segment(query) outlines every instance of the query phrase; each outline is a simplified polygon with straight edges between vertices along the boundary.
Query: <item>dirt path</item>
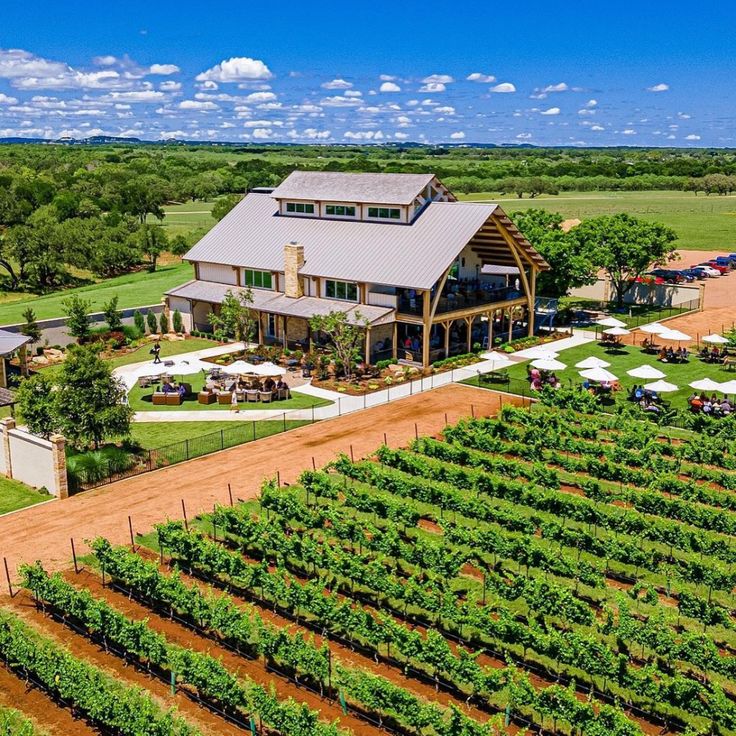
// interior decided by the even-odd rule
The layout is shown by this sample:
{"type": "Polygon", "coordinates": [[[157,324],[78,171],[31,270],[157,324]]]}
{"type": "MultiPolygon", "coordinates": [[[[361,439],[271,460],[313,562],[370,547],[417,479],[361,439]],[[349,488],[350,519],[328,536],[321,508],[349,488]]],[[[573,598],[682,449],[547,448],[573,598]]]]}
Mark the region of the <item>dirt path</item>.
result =
{"type": "Polygon", "coordinates": [[[463,385],[454,384],[415,396],[292,431],[109,485],[68,499],[25,510],[0,518],[0,556],[6,557],[12,575],[19,563],[40,559],[48,569],[57,570],[67,566],[71,556],[70,539],[74,539],[78,554],[87,550],[83,541],[103,534],[116,544],[129,541],[128,518],[130,514],[135,532],[146,532],[157,522],[170,518],[182,518],[182,498],[189,517],[212,508],[214,503],[227,503],[229,482],[234,496],[245,499],[256,496],[264,478],[280,475],[281,482],[294,482],[302,470],[312,467],[312,457],[317,466],[325,464],[342,451],[357,458],[369,455],[386,439],[391,446],[405,445],[415,436],[415,428],[421,434],[433,434],[441,430],[446,420],[453,422],[466,415],[491,415],[497,411],[502,401],[518,403],[523,400],[463,385]]]}

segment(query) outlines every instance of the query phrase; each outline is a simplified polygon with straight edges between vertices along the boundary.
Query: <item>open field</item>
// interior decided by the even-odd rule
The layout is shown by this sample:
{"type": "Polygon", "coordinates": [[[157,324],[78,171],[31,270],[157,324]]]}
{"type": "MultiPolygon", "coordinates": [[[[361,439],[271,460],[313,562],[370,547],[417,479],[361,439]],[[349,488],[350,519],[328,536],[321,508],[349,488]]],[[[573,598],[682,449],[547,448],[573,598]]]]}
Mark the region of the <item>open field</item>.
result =
{"type": "MultiPolygon", "coordinates": [[[[161,348],[160,357],[163,359],[186,353],[201,350],[218,344],[203,338],[190,337],[184,340],[162,340],[160,343],[161,348]]],[[[126,354],[109,359],[108,361],[114,368],[135,363],[152,361],[153,359],[150,354],[151,343],[145,343],[138,348],[126,354]]]]}
{"type": "Polygon", "coordinates": [[[668,225],[676,232],[679,238],[677,245],[681,249],[736,252],[736,195],[720,196],[714,195],[708,196],[676,191],[656,191],[624,192],[612,191],[608,192],[563,192],[556,196],[544,195],[531,199],[485,192],[458,196],[464,200],[485,200],[498,201],[507,213],[530,208],[539,208],[561,213],[565,219],[584,219],[596,216],[623,212],[668,225]]]}
{"type": "Polygon", "coordinates": [[[210,214],[214,201],[189,201],[184,203],[169,205],[164,207],[165,216],[163,222],[150,215],[147,219],[148,224],[159,224],[164,226],[170,236],[186,233],[196,230],[208,230],[217,222],[210,214]]]}
{"type": "Polygon", "coordinates": [[[165,291],[184,282],[192,276],[192,267],[184,262],[160,267],[153,273],[143,270],[82,287],[56,292],[43,296],[28,297],[23,300],[0,304],[0,325],[16,324],[23,321],[22,312],[29,306],[34,309],[38,320],[60,317],[64,314],[61,302],[73,292],[92,302],[91,311],[101,311],[104,303],[117,294],[119,298],[119,308],[123,309],[160,303],[165,291]]]}

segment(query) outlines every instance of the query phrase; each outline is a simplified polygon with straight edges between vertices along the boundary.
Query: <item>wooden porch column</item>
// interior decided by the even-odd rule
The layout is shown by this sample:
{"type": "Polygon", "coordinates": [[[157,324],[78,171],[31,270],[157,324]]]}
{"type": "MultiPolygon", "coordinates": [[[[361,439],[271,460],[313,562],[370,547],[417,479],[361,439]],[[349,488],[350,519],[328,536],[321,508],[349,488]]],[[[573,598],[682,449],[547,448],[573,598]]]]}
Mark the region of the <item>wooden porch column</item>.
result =
{"type": "Polygon", "coordinates": [[[397,343],[398,337],[398,324],[395,320],[393,324],[392,349],[392,359],[395,360],[397,359],[398,351],[398,347],[397,343]]]}
{"type": "Polygon", "coordinates": [[[534,335],[535,327],[535,308],[536,286],[536,269],[532,267],[531,272],[529,300],[528,331],[528,336],[531,337],[534,335]]]}
{"type": "Polygon", "coordinates": [[[288,348],[287,341],[287,316],[283,314],[282,319],[282,343],[284,348],[288,348]]]}
{"type": "Polygon", "coordinates": [[[422,358],[422,364],[425,369],[429,366],[429,359],[430,347],[429,343],[430,339],[430,331],[431,313],[430,294],[430,290],[425,290],[422,295],[423,299],[423,325],[422,358]]]}
{"type": "Polygon", "coordinates": [[[258,312],[258,318],[257,316],[258,324],[257,332],[258,342],[259,345],[264,345],[263,325],[262,322],[263,313],[258,312]]]}
{"type": "Polygon", "coordinates": [[[509,326],[508,333],[508,342],[511,342],[512,338],[513,326],[513,312],[512,308],[507,309],[508,315],[509,326]]]}
{"type": "Polygon", "coordinates": [[[453,320],[442,322],[444,329],[444,357],[447,358],[449,357],[449,345],[450,331],[453,320]]]}
{"type": "Polygon", "coordinates": [[[470,353],[472,349],[472,324],[474,320],[474,317],[466,317],[464,318],[466,325],[466,336],[467,348],[466,352],[470,353]]]}
{"type": "Polygon", "coordinates": [[[370,343],[371,329],[368,325],[365,330],[365,353],[364,358],[366,363],[370,365],[370,343]]]}
{"type": "Polygon", "coordinates": [[[487,325],[487,331],[488,349],[490,352],[493,348],[493,319],[494,313],[490,312],[486,314],[488,322],[487,325]]]}

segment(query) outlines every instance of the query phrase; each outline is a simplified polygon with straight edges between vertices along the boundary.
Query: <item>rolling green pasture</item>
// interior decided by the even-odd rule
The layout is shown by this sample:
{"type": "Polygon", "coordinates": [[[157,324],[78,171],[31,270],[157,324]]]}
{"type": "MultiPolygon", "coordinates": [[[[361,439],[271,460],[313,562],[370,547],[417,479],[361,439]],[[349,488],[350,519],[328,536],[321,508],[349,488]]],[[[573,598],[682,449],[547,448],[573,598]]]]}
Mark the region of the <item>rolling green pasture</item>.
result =
{"type": "Polygon", "coordinates": [[[192,201],[164,207],[165,216],[163,221],[159,221],[154,217],[149,215],[147,223],[163,225],[170,236],[187,233],[194,230],[209,230],[217,221],[210,215],[213,204],[212,200],[208,202],[198,201],[192,201]]]}
{"type": "Polygon", "coordinates": [[[677,247],[684,249],[736,252],[736,195],[722,196],[708,196],[676,191],[658,191],[624,192],[564,192],[554,196],[544,195],[531,199],[486,192],[460,195],[460,199],[498,201],[507,213],[530,208],[539,208],[561,213],[566,219],[578,218],[582,220],[596,216],[624,212],[645,219],[660,222],[672,228],[679,237],[677,247]]]}

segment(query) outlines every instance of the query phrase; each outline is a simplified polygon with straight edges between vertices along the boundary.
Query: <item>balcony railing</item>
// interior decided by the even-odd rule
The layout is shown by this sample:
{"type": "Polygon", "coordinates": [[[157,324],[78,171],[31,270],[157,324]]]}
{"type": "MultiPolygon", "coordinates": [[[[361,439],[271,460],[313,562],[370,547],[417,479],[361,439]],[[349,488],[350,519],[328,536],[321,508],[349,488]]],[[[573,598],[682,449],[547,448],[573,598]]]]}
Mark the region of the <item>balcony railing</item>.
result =
{"type": "MultiPolygon", "coordinates": [[[[439,300],[435,314],[442,314],[475,307],[484,306],[520,298],[524,294],[513,287],[502,287],[493,289],[453,289],[442,294],[439,300]]],[[[421,296],[411,299],[399,296],[398,313],[422,316],[423,308],[421,296]]]]}

